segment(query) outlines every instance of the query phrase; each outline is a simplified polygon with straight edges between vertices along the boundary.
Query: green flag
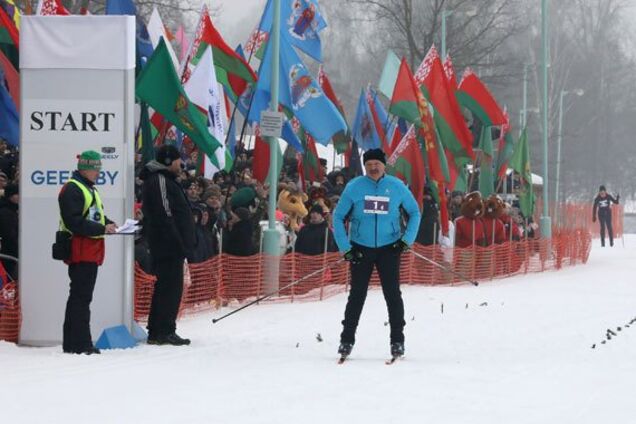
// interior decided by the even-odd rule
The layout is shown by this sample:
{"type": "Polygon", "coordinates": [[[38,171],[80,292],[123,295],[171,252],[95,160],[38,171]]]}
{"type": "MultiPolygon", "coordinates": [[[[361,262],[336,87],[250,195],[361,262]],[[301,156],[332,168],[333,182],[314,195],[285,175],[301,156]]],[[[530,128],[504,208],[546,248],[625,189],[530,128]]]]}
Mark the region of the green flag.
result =
{"type": "Polygon", "coordinates": [[[157,47],[136,81],[136,96],[147,104],[191,138],[198,148],[207,155],[215,166],[219,167],[214,151],[222,145],[209,133],[205,119],[202,114],[186,95],[175,70],[163,38],[162,37],[157,47]]]}
{"type": "Polygon", "coordinates": [[[516,145],[509,163],[510,167],[515,171],[521,175],[521,185],[519,194],[519,198],[521,211],[525,217],[531,217],[534,210],[534,194],[532,184],[532,176],[530,164],[530,158],[529,147],[527,137],[527,130],[524,128],[516,145]]]}
{"type": "Polygon", "coordinates": [[[139,151],[142,156],[142,163],[145,164],[154,159],[155,151],[154,153],[153,139],[148,111],[148,105],[142,101],[140,105],[141,111],[139,129],[139,151]]]}
{"type": "Polygon", "coordinates": [[[484,198],[495,192],[494,191],[493,168],[493,162],[492,127],[484,125],[482,126],[479,146],[482,151],[479,178],[479,190],[484,198]]]}

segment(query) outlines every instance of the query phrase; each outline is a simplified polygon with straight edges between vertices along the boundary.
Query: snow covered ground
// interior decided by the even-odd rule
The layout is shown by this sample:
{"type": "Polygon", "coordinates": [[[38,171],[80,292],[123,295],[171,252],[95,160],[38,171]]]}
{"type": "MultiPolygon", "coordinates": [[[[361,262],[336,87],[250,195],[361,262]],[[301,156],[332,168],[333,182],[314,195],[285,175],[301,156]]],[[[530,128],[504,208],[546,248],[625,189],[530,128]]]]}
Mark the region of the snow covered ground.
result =
{"type": "Polygon", "coordinates": [[[595,245],[587,265],[551,272],[486,283],[478,287],[405,287],[407,358],[390,367],[383,364],[388,355],[388,327],[384,326],[386,311],[380,290],[370,292],[350,362],[336,366],[336,350],[346,295],[340,295],[323,302],[298,304],[275,304],[252,307],[213,326],[210,320],[228,310],[188,317],[179,323],[179,333],[194,340],[189,348],[141,346],[132,350],[108,351],[99,356],[64,356],[59,348],[23,348],[0,342],[0,413],[2,423],[314,423],[560,423],[636,423],[636,405],[632,399],[636,380],[636,325],[624,326],[636,316],[636,235],[631,235],[611,249],[595,245]],[[601,346],[607,329],[612,329],[618,336],[601,346]]]}

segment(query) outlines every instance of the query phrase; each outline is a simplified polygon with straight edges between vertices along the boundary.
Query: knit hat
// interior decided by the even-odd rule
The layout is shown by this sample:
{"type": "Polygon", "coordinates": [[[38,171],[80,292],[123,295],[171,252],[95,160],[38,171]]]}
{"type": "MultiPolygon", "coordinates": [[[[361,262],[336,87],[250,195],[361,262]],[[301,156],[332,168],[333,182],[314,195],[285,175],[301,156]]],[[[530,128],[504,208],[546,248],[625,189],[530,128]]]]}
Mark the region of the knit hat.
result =
{"type": "Polygon", "coordinates": [[[16,194],[19,194],[19,186],[16,184],[9,184],[5,187],[4,194],[5,198],[7,198],[7,199],[16,194]]]}
{"type": "Polygon", "coordinates": [[[231,194],[230,202],[232,209],[243,207],[254,206],[254,200],[257,196],[256,191],[251,187],[244,187],[231,194]]]}
{"type": "Polygon", "coordinates": [[[606,187],[603,185],[602,184],[599,188],[599,192],[602,191],[606,191],[606,187]]]}
{"type": "Polygon", "coordinates": [[[164,144],[157,149],[156,156],[156,161],[166,166],[170,166],[173,162],[181,157],[179,151],[175,146],[171,145],[164,144]]]}
{"type": "Polygon", "coordinates": [[[380,161],[384,164],[386,164],[386,157],[384,152],[380,149],[370,149],[365,152],[363,156],[363,163],[365,163],[370,160],[376,160],[380,161]]]}
{"type": "Polygon", "coordinates": [[[102,167],[101,156],[98,152],[91,150],[82,152],[77,158],[78,160],[78,164],[77,166],[78,170],[93,170],[100,171],[102,167]]]}
{"type": "Polygon", "coordinates": [[[315,203],[310,209],[309,213],[317,213],[321,215],[325,214],[324,213],[323,207],[319,204],[315,203]]]}

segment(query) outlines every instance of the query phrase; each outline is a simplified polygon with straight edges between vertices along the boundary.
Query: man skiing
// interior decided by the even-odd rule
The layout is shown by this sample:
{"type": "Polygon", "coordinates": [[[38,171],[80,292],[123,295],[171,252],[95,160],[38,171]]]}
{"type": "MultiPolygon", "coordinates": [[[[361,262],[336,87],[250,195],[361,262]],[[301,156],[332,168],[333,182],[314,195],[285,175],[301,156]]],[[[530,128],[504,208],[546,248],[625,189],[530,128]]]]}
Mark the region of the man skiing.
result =
{"type": "Polygon", "coordinates": [[[598,209],[598,217],[600,225],[601,245],[603,248],[605,245],[605,229],[607,228],[609,238],[610,246],[613,247],[613,233],[612,224],[611,203],[619,204],[620,197],[619,193],[615,198],[607,193],[605,186],[601,185],[599,188],[599,192],[594,200],[592,221],[596,223],[597,211],[598,209]]]}
{"type": "Polygon", "coordinates": [[[351,264],[351,288],[346,307],[338,352],[343,360],[351,353],[355,340],[355,334],[367,293],[369,282],[374,266],[378,272],[389,314],[391,353],[392,357],[396,358],[404,355],[404,307],[399,282],[400,255],[412,245],[416,237],[421,216],[416,200],[402,181],[392,176],[385,175],[386,158],[382,149],[371,149],[364,154],[363,159],[366,175],[355,178],[346,187],[334,212],[334,223],[335,237],[339,250],[351,264]],[[408,223],[404,234],[401,229],[401,208],[406,212],[408,223]],[[349,237],[345,228],[345,220],[349,220],[349,237]]]}

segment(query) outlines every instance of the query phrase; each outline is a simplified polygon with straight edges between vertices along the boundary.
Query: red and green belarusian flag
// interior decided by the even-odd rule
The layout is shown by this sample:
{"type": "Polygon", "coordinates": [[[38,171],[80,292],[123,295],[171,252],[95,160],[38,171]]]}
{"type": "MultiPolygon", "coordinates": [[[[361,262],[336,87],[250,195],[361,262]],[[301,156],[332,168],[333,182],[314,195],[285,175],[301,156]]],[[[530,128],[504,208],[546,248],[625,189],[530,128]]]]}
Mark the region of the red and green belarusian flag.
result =
{"type": "MultiPolygon", "coordinates": [[[[466,191],[467,184],[466,177],[464,170],[464,164],[456,162],[453,153],[446,147],[445,152],[449,169],[450,180],[448,185],[451,190],[455,190],[466,191]]],[[[457,86],[457,82],[456,75],[451,57],[448,53],[443,65],[446,78],[449,85],[449,89],[454,96],[456,96],[457,86]]],[[[463,113],[461,118],[463,121],[463,113]]],[[[461,110],[459,112],[461,115],[461,110]]]]}
{"type": "MultiPolygon", "coordinates": [[[[262,139],[259,124],[254,124],[255,147],[254,148],[252,169],[254,178],[263,184],[267,181],[270,170],[270,143],[262,139]]],[[[275,142],[275,147],[277,151],[277,169],[274,171],[278,177],[282,168],[283,157],[278,140],[274,138],[275,142]]]]}
{"type": "MultiPolygon", "coordinates": [[[[342,104],[336,95],[329,79],[323,68],[323,65],[320,65],[318,75],[318,83],[327,97],[336,107],[340,112],[346,123],[345,111],[342,104]]],[[[336,151],[338,154],[342,154],[346,152],[351,142],[351,133],[349,127],[345,133],[339,132],[333,136],[332,140],[336,151]]]]}
{"type": "Polygon", "coordinates": [[[197,107],[187,97],[177,75],[163,37],[162,37],[156,49],[137,79],[136,84],[136,97],[145,102],[168,121],[172,123],[185,134],[189,136],[199,149],[207,155],[215,166],[219,166],[214,151],[222,145],[209,133],[205,119],[197,107]]]}
{"type": "Polygon", "coordinates": [[[526,129],[524,128],[521,133],[519,140],[515,146],[514,151],[510,160],[509,165],[513,170],[520,174],[521,182],[519,197],[520,207],[521,211],[526,218],[531,217],[534,211],[534,195],[532,183],[532,176],[530,164],[530,155],[526,129]]]}
{"type": "Polygon", "coordinates": [[[501,180],[505,177],[509,161],[514,150],[514,142],[508,113],[504,109],[504,117],[506,121],[502,127],[498,147],[498,151],[495,170],[498,179],[501,180]]]}
{"type": "Polygon", "coordinates": [[[299,162],[298,164],[299,176],[304,190],[307,186],[307,183],[320,182],[322,179],[322,166],[321,168],[315,141],[311,135],[302,127],[298,118],[294,117],[291,120],[291,125],[298,138],[301,142],[303,149],[303,153],[298,155],[299,162]]]}
{"type": "Polygon", "coordinates": [[[203,4],[199,22],[194,39],[184,65],[184,69],[182,73],[182,82],[186,82],[192,69],[199,61],[205,52],[207,46],[212,47],[215,67],[218,81],[224,85],[226,89],[231,90],[232,95],[237,98],[242,94],[248,84],[253,83],[257,80],[257,76],[246,61],[241,56],[228,46],[214,26],[210,18],[207,6],[203,4]]]}
{"type": "Polygon", "coordinates": [[[8,60],[16,71],[19,71],[19,33],[13,22],[4,9],[0,8],[0,51],[8,60]]]}
{"type": "Polygon", "coordinates": [[[432,105],[435,112],[434,118],[436,127],[444,147],[450,151],[455,159],[456,166],[460,167],[475,160],[472,145],[473,138],[464,120],[460,109],[444,70],[442,62],[436,49],[433,45],[417,70],[415,79],[421,90],[432,105]]]}
{"type": "Polygon", "coordinates": [[[398,144],[390,156],[387,161],[387,171],[401,179],[408,185],[421,210],[423,201],[423,195],[425,183],[425,171],[423,158],[419,144],[416,138],[415,127],[412,125],[407,133],[398,144]]]}
{"type": "Polygon", "coordinates": [[[503,112],[486,86],[470,68],[467,68],[458,87],[457,98],[460,104],[468,109],[481,121],[484,126],[495,126],[504,125],[505,119],[503,112]]]}

